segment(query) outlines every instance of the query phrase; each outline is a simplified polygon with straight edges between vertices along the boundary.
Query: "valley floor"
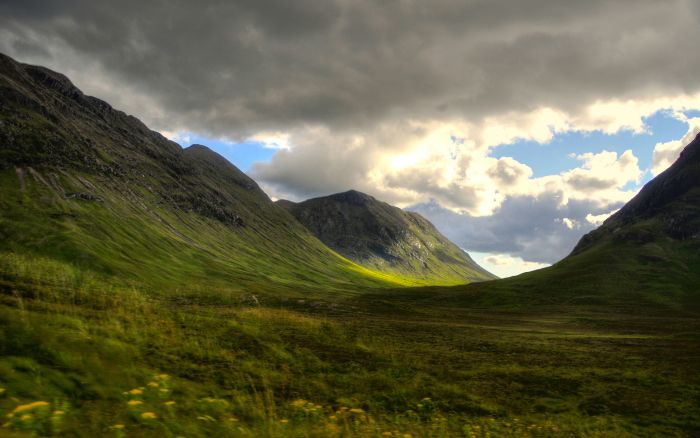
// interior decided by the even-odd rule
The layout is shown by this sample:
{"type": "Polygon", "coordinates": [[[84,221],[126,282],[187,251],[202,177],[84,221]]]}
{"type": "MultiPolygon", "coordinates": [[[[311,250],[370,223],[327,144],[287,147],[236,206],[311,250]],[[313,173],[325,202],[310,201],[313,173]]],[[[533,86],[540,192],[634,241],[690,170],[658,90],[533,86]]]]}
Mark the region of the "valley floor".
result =
{"type": "Polygon", "coordinates": [[[537,311],[473,309],[425,301],[425,292],[407,290],[345,294],[333,300],[319,298],[322,294],[288,296],[270,295],[154,293],[84,277],[56,268],[51,275],[3,276],[0,291],[0,409],[3,418],[2,436],[26,436],[32,432],[84,437],[105,436],[414,436],[442,437],[529,436],[697,436],[700,430],[700,319],[684,314],[642,315],[634,308],[539,307],[537,311]]]}

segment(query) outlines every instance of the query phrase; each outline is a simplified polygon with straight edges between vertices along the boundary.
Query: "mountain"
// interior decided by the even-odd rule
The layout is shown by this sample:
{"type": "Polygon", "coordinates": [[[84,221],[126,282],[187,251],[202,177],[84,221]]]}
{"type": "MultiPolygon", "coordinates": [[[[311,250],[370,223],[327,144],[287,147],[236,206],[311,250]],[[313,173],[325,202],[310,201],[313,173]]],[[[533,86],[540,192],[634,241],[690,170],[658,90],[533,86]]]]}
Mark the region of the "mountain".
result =
{"type": "Polygon", "coordinates": [[[438,284],[449,284],[488,280],[496,278],[473,261],[467,254],[441,234],[430,222],[417,213],[407,212],[358,191],[351,190],[346,192],[307,200],[299,204],[281,199],[277,204],[287,209],[294,217],[320,240],[331,248],[354,262],[371,269],[403,276],[408,276],[438,284]]]}
{"type": "Polygon", "coordinates": [[[96,98],[85,95],[64,76],[42,67],[22,64],[0,54],[0,252],[4,277],[18,270],[18,258],[35,262],[40,258],[111,277],[151,285],[160,289],[205,287],[255,291],[267,283],[290,288],[298,286],[328,290],[359,284],[378,286],[401,284],[402,280],[369,271],[332,252],[300,225],[286,210],[274,204],[254,181],[218,154],[199,144],[184,148],[149,129],[137,119],[96,98]]]}

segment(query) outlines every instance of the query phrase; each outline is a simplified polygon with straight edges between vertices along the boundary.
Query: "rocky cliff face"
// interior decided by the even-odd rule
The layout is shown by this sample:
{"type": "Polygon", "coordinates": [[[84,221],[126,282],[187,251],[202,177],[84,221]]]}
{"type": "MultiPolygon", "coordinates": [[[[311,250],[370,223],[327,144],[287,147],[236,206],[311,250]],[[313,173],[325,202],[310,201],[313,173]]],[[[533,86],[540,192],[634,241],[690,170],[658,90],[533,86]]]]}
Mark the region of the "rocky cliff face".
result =
{"type": "Polygon", "coordinates": [[[135,194],[135,187],[142,188],[158,202],[185,211],[192,211],[231,225],[241,226],[251,213],[250,204],[273,213],[276,209],[255,182],[216,153],[201,145],[194,145],[183,150],[179,145],[150,130],[137,119],[113,108],[99,99],[85,95],[64,76],[41,67],[20,64],[0,54],[0,141],[3,146],[0,150],[0,168],[28,167],[79,172],[97,176],[113,185],[126,185],[125,193],[135,194]]]}
{"type": "Polygon", "coordinates": [[[353,190],[297,203],[284,200],[277,202],[296,217],[303,225],[328,246],[356,263],[378,270],[422,278],[433,278],[443,281],[476,281],[494,278],[491,274],[481,268],[463,251],[440,234],[431,223],[417,213],[406,212],[363,193],[353,190]]]}

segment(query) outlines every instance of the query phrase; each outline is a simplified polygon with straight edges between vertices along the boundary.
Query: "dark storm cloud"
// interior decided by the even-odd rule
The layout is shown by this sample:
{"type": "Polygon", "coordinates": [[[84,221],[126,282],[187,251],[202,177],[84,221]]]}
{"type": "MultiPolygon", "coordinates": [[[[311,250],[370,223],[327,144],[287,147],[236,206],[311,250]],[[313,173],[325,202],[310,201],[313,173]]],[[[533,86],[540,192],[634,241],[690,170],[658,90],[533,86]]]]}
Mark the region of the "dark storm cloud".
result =
{"type": "Polygon", "coordinates": [[[446,236],[465,250],[472,251],[510,254],[531,262],[553,263],[565,257],[574,247],[583,234],[596,227],[585,219],[588,214],[604,214],[616,209],[621,205],[612,205],[603,209],[596,207],[592,201],[570,200],[566,206],[560,206],[561,193],[548,192],[536,197],[526,196],[508,198],[492,216],[484,217],[476,217],[456,213],[442,207],[435,201],[414,206],[407,209],[421,214],[436,225],[446,236]],[[570,229],[564,222],[564,217],[573,222],[574,226],[570,229]]]}
{"type": "Polygon", "coordinates": [[[127,85],[158,108],[144,109],[135,104],[126,109],[160,129],[186,129],[235,137],[262,130],[278,130],[309,123],[351,131],[395,117],[421,118],[462,117],[476,121],[489,115],[548,106],[573,111],[598,99],[633,96],[641,90],[650,95],[700,90],[700,58],[693,55],[700,32],[697,2],[690,0],[563,1],[559,0],[422,1],[400,0],[378,1],[346,0],[149,2],[135,1],[43,1],[21,0],[0,3],[1,49],[13,56],[65,70],[70,67],[87,85],[101,78],[81,78],[74,58],[98,64],[106,82],[127,85]]]}

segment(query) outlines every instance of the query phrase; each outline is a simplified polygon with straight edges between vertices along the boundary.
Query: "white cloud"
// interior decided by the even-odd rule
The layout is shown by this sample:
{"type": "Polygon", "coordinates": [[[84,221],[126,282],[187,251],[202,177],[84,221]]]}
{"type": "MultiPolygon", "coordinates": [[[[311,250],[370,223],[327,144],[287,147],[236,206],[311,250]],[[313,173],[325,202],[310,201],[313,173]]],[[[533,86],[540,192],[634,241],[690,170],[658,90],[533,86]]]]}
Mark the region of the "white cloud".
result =
{"type": "Polygon", "coordinates": [[[521,273],[544,268],[550,266],[550,264],[544,263],[528,262],[523,260],[519,257],[513,257],[507,254],[489,253],[471,253],[472,258],[483,267],[496,275],[502,278],[513,276],[521,273]]]}
{"type": "Polygon", "coordinates": [[[588,198],[596,199],[599,205],[628,200],[634,192],[624,191],[623,187],[632,182],[638,183],[643,173],[639,166],[638,159],[631,150],[627,150],[618,156],[617,152],[604,151],[597,153],[587,153],[576,156],[584,163],[579,167],[560,174],[561,182],[566,187],[565,192],[569,198],[583,199],[588,198]]]}
{"type": "Polygon", "coordinates": [[[585,218],[587,222],[593,225],[598,226],[602,225],[604,221],[618,211],[618,209],[616,209],[608,213],[604,213],[596,215],[591,214],[587,214],[585,218]]]}
{"type": "Polygon", "coordinates": [[[532,195],[546,191],[564,191],[563,203],[569,198],[594,198],[601,205],[627,201],[635,192],[623,189],[627,184],[638,182],[643,174],[638,159],[630,149],[619,155],[614,152],[589,153],[576,156],[582,162],[582,166],[557,175],[533,179],[530,167],[510,157],[496,158],[490,156],[490,151],[499,145],[519,140],[549,141],[556,134],[573,131],[586,132],[597,130],[612,134],[621,130],[645,131],[644,119],[663,109],[676,113],[700,107],[700,94],[618,100],[597,101],[575,114],[546,107],[527,112],[513,112],[472,121],[461,119],[421,120],[384,120],[360,133],[352,129],[329,130],[322,127],[311,128],[307,125],[284,133],[286,149],[270,162],[256,166],[252,171],[272,192],[298,199],[352,188],[367,191],[390,202],[404,206],[435,199],[448,208],[477,215],[491,215],[508,196],[532,195]],[[312,168],[317,172],[315,182],[308,178],[312,168]]]}
{"type": "Polygon", "coordinates": [[[561,221],[567,228],[571,230],[577,228],[578,228],[578,222],[569,218],[564,217],[564,218],[561,219],[561,221]]]}
{"type": "Polygon", "coordinates": [[[272,149],[283,149],[287,150],[290,149],[289,139],[290,135],[289,133],[279,132],[262,132],[255,135],[251,136],[248,140],[256,141],[261,143],[264,147],[272,149]]]}

